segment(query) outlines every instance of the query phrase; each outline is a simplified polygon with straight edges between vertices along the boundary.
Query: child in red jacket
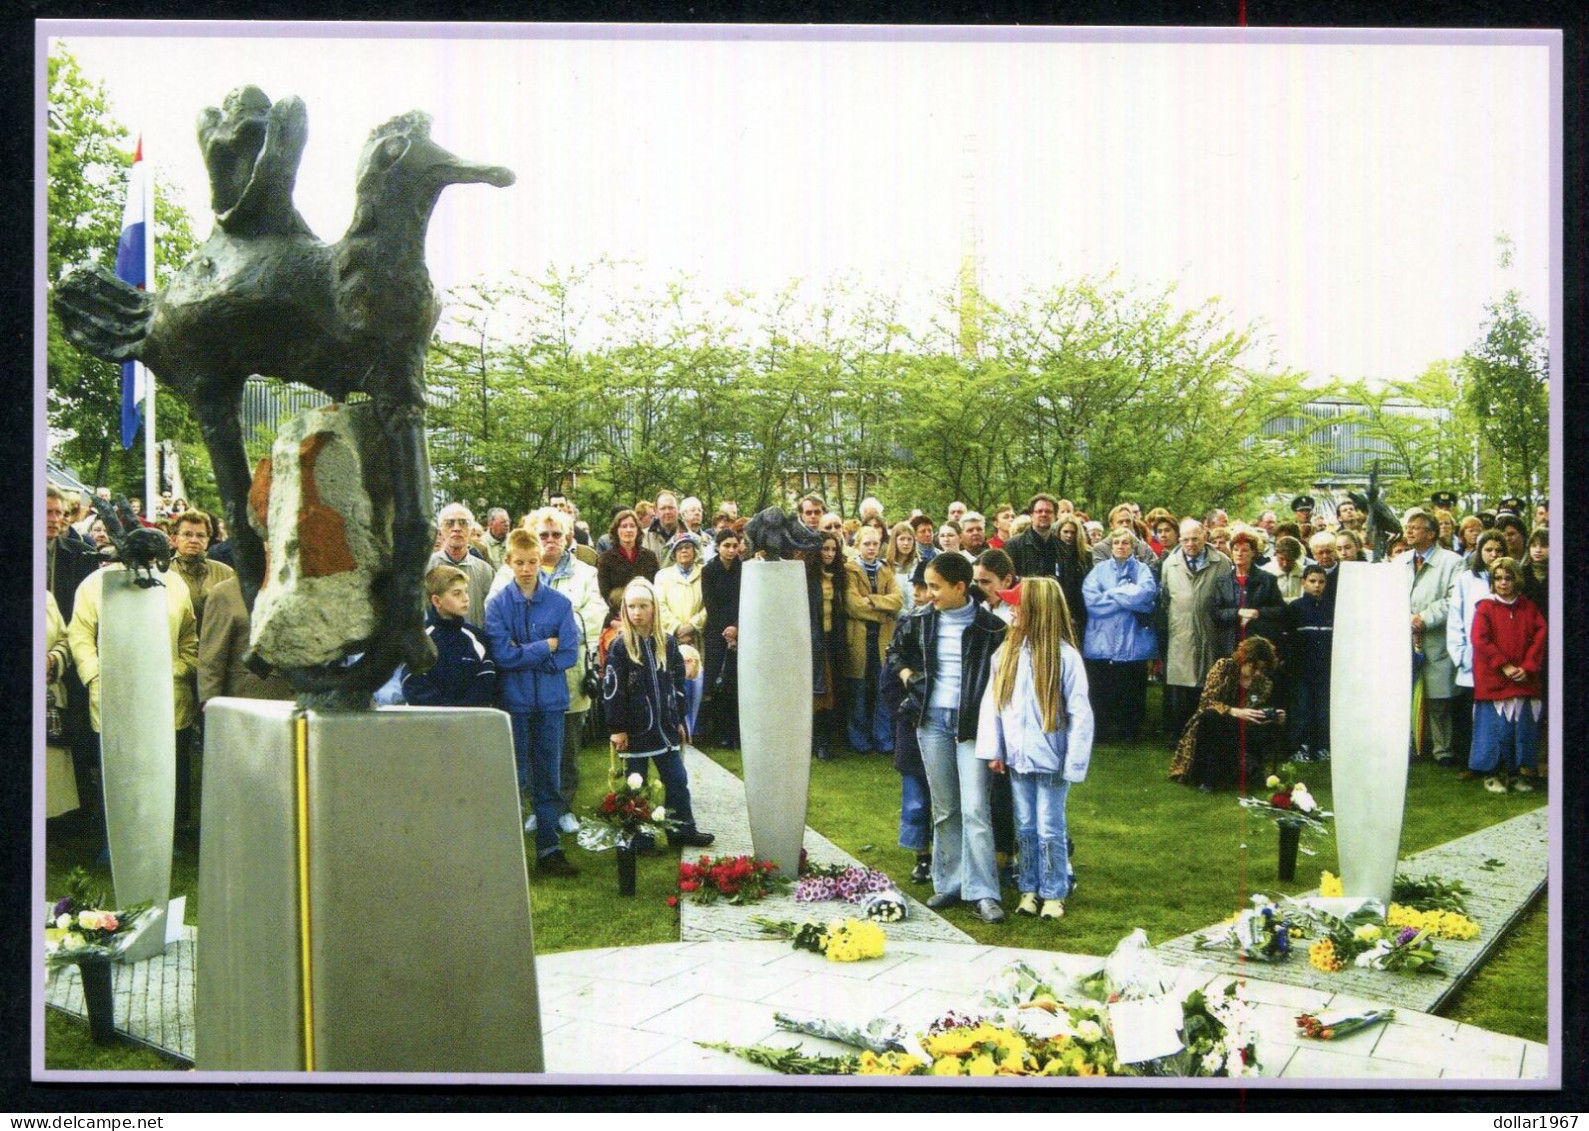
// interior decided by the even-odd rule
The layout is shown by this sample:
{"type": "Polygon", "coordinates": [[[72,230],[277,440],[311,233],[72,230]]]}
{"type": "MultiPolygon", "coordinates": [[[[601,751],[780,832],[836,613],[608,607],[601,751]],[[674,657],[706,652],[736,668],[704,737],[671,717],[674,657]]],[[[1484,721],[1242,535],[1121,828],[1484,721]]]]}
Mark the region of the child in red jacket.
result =
{"type": "Polygon", "coordinates": [[[1490,565],[1491,596],[1476,603],[1471,637],[1474,654],[1474,737],[1469,769],[1489,775],[1483,784],[1490,792],[1505,793],[1510,779],[1512,790],[1532,792],[1538,779],[1538,750],[1542,707],[1540,681],[1544,663],[1547,633],[1545,619],[1533,602],[1521,594],[1520,569],[1513,559],[1502,557],[1490,565]]]}

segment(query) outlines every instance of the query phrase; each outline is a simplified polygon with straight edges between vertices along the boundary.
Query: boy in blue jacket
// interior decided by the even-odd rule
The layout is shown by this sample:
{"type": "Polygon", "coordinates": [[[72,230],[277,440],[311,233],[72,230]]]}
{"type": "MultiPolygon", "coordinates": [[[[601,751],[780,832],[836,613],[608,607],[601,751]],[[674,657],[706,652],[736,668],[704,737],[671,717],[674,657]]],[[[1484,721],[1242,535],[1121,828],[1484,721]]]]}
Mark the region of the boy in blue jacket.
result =
{"type": "Polygon", "coordinates": [[[538,875],[559,877],[578,874],[559,847],[558,820],[560,813],[560,767],[564,719],[569,700],[565,673],[578,659],[579,631],[569,599],[541,582],[538,538],[522,527],[509,533],[506,561],[516,582],[493,595],[486,604],[486,636],[499,673],[502,705],[511,717],[521,793],[530,793],[534,807],[538,875]]]}
{"type": "Polygon", "coordinates": [[[1329,759],[1329,706],[1333,641],[1334,602],[1327,595],[1329,575],[1323,566],[1311,563],[1303,571],[1302,594],[1285,607],[1291,644],[1289,666],[1292,685],[1289,740],[1297,762],[1323,762],[1329,759]]]}
{"type": "Polygon", "coordinates": [[[497,687],[496,669],[483,631],[466,620],[469,604],[468,576],[459,568],[441,564],[428,572],[424,582],[431,607],[427,615],[426,630],[437,650],[437,660],[427,672],[406,674],[402,681],[404,700],[411,705],[492,707],[497,687]]]}

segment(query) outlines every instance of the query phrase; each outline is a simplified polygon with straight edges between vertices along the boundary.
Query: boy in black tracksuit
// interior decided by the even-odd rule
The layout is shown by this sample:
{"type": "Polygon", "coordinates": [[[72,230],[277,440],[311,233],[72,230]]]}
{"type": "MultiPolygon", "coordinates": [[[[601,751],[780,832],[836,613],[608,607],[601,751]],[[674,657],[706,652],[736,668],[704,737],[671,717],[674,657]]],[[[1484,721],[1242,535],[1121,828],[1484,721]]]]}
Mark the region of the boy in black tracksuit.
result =
{"type": "Polygon", "coordinates": [[[484,632],[465,619],[469,606],[468,576],[460,568],[441,564],[426,574],[426,588],[431,606],[426,618],[426,630],[437,650],[437,660],[427,672],[406,674],[402,681],[403,695],[410,705],[492,707],[497,688],[496,671],[484,632]]]}
{"type": "Polygon", "coordinates": [[[1311,564],[1303,572],[1303,594],[1286,606],[1290,643],[1291,704],[1288,717],[1290,746],[1297,762],[1327,761],[1329,756],[1329,705],[1333,640],[1334,602],[1327,597],[1328,573],[1322,566],[1311,564]]]}

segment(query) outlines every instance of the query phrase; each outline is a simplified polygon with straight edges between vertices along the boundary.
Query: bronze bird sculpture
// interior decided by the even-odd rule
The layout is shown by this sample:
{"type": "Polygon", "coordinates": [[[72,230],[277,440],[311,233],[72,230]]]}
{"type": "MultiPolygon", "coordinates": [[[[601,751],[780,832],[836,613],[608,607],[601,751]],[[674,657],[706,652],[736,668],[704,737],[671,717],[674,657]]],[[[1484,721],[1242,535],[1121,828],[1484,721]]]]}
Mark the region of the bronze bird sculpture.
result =
{"type": "Polygon", "coordinates": [[[425,439],[424,356],[441,309],[424,260],[425,229],[443,188],[460,183],[513,184],[514,174],[505,168],[462,161],[430,140],[428,115],[414,110],[373,129],[357,164],[355,214],[346,235],[333,244],[317,239],[293,207],[292,189],[307,134],[305,105],[293,97],[275,103],[251,85],[231,92],[220,110],[206,108],[197,124],[218,223],[209,238],[162,291],[142,293],[98,267],[75,271],[57,284],[54,300],[69,340],[88,353],[113,361],[137,359],[190,405],[202,429],[233,538],[241,588],[250,610],[265,576],[265,546],[246,518],[252,478],[241,435],[241,402],[245,381],[254,374],[301,382],[341,402],[354,390],[368,395],[380,420],[393,468],[393,565],[374,585],[382,629],[371,639],[355,643],[363,658],[351,664],[289,669],[285,674],[299,692],[340,694],[347,703],[381,685],[401,661],[423,670],[435,655],[423,630],[423,573],[432,545],[430,478],[425,439]]]}

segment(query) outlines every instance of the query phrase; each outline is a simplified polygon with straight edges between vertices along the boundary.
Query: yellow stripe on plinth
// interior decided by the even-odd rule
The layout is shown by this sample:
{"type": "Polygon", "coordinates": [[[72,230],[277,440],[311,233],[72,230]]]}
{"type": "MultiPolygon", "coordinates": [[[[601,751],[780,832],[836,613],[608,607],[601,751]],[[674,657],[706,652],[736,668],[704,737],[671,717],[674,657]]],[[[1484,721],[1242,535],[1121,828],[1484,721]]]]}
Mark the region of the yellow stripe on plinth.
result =
{"type": "Polygon", "coordinates": [[[304,1055],[305,1071],[314,1071],[315,1067],[309,884],[309,816],[307,774],[308,736],[306,715],[299,713],[294,717],[295,755],[295,777],[297,816],[297,851],[304,1055]]]}

